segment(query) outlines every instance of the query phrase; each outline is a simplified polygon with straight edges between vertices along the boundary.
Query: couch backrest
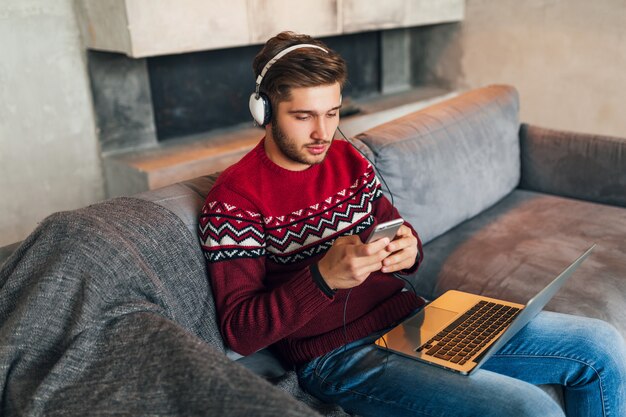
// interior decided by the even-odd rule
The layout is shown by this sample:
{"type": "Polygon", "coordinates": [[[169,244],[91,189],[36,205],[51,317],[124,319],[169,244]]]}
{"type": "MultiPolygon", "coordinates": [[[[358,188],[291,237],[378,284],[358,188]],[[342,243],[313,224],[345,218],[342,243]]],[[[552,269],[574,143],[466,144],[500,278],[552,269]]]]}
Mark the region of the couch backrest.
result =
{"type": "Polygon", "coordinates": [[[355,136],[355,142],[360,141],[368,147],[377,170],[386,181],[393,194],[396,208],[416,229],[425,243],[486,209],[511,192],[518,184],[520,179],[519,110],[519,98],[517,92],[512,86],[496,85],[474,90],[379,126],[355,136]]]}
{"type": "MultiPolygon", "coordinates": [[[[210,175],[199,177],[153,190],[147,191],[134,195],[133,197],[152,202],[161,206],[167,209],[178,216],[184,223],[194,236],[197,236],[198,216],[204,203],[206,196],[214,184],[220,173],[214,173],[210,175]]],[[[201,251],[199,243],[197,249],[201,251]]]]}

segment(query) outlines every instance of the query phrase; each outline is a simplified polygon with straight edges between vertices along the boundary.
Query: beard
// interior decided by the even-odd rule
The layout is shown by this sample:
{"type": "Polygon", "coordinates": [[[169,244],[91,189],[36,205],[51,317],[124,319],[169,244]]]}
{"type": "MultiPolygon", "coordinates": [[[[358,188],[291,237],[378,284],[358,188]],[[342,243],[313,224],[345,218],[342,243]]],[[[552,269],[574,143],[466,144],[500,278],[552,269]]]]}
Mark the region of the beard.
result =
{"type": "Polygon", "coordinates": [[[298,145],[296,141],[288,137],[279,126],[277,121],[275,119],[271,124],[271,130],[274,141],[279,149],[286,157],[295,162],[307,165],[315,165],[323,162],[328,152],[328,148],[323,155],[317,156],[310,155],[304,148],[308,145],[329,145],[333,141],[323,140],[315,140],[303,145],[298,145]]]}

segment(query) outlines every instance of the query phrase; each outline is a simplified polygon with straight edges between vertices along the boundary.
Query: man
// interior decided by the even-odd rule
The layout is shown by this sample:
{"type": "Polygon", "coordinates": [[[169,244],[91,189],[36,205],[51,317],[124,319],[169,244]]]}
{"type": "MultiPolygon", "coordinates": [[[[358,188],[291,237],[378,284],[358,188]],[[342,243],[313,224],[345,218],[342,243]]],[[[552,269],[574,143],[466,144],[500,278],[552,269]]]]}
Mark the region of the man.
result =
{"type": "Polygon", "coordinates": [[[265,136],[249,154],[222,174],[207,197],[200,218],[200,236],[208,265],[221,331],[227,345],[244,356],[268,346],[296,368],[303,388],[324,401],[340,404],[346,411],[361,415],[425,415],[432,416],[471,415],[489,416],[564,415],[558,405],[533,384],[556,383],[564,384],[568,416],[625,416],[622,380],[626,375],[623,340],[612,327],[595,320],[542,313],[472,377],[456,375],[377,348],[373,343],[381,333],[421,308],[425,302],[411,291],[406,291],[398,274],[415,272],[422,259],[422,246],[416,231],[405,222],[391,243],[388,238],[364,244],[375,225],[401,216],[385,196],[370,164],[346,141],[333,139],[338,126],[342,87],[346,79],[346,64],[336,52],[308,36],[284,32],[269,40],[253,62],[258,85],[249,102],[254,119],[265,128],[265,136]],[[610,339],[619,349],[606,349],[610,339]]]}

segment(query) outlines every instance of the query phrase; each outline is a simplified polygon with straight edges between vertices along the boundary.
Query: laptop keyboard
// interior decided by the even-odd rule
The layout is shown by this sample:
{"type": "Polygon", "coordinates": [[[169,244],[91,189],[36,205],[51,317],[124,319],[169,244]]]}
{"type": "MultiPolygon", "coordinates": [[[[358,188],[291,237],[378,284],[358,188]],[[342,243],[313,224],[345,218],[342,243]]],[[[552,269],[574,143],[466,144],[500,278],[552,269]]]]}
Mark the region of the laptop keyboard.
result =
{"type": "Polygon", "coordinates": [[[444,360],[463,365],[474,356],[509,324],[521,309],[491,302],[480,301],[426,343],[416,349],[417,353],[425,350],[425,354],[444,360]]]}

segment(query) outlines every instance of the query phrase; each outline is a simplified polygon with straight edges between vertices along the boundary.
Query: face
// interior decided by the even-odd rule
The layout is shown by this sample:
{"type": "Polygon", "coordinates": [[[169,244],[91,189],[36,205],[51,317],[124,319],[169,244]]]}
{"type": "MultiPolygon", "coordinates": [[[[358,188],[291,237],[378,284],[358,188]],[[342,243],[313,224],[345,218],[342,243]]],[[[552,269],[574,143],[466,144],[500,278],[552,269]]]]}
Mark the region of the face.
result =
{"type": "Polygon", "coordinates": [[[340,85],[336,84],[303,88],[296,88],[291,90],[291,100],[279,103],[274,121],[267,126],[266,131],[265,151],[272,161],[283,168],[294,171],[300,171],[308,168],[312,165],[321,163],[326,156],[339,122],[340,94],[340,85]]]}

